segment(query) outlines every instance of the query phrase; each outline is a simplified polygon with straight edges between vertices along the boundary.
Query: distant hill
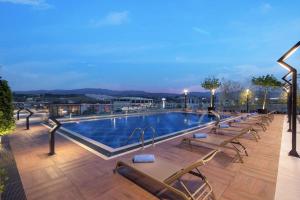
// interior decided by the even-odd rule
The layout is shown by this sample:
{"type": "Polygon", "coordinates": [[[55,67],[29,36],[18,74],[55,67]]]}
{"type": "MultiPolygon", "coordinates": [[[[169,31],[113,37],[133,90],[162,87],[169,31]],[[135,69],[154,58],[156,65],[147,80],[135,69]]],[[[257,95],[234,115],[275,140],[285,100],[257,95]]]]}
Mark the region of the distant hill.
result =
{"type": "MultiPolygon", "coordinates": [[[[84,88],[82,89],[61,90],[40,90],[20,91],[14,91],[15,94],[33,95],[48,94],[66,95],[75,94],[79,95],[90,94],[104,95],[118,97],[125,97],[123,96],[131,97],[135,97],[156,98],[160,98],[164,97],[167,98],[171,98],[182,95],[183,94],[167,93],[156,93],[141,91],[127,90],[129,91],[121,91],[105,89],[97,88],[84,88]]],[[[200,97],[209,97],[210,93],[208,92],[191,92],[189,95],[200,97]]]]}

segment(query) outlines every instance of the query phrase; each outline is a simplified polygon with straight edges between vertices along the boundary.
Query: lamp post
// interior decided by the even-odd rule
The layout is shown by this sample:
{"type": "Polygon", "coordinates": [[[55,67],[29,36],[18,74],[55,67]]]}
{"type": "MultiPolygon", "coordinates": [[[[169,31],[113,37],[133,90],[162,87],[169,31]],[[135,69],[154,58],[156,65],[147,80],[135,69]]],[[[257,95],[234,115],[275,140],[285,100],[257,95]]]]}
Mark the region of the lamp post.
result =
{"type": "Polygon", "coordinates": [[[292,83],[291,85],[291,80],[287,80],[286,78],[291,74],[290,72],[288,73],[284,76],[282,77],[283,78],[281,79],[285,81],[284,90],[286,91],[287,95],[287,111],[289,127],[287,131],[290,132],[292,131],[291,124],[292,124],[291,120],[292,114],[292,98],[291,89],[292,83]]]}
{"type": "Polygon", "coordinates": [[[299,153],[298,155],[296,147],[297,133],[297,124],[296,126],[297,118],[297,70],[293,67],[285,62],[285,60],[291,56],[299,47],[300,45],[300,41],[290,49],[280,58],[277,61],[281,66],[289,71],[289,73],[292,73],[292,77],[291,90],[290,90],[292,97],[292,115],[291,119],[292,125],[292,148],[290,152],[289,153],[290,156],[298,157],[299,159],[299,153]]]}
{"type": "Polygon", "coordinates": [[[50,129],[49,134],[50,132],[49,141],[49,154],[47,155],[51,156],[55,154],[55,134],[57,130],[61,127],[61,123],[54,118],[55,117],[50,117],[49,120],[50,124],[51,123],[55,125],[50,129]]]}
{"type": "Polygon", "coordinates": [[[183,93],[184,91],[184,108],[186,111],[187,107],[187,100],[188,90],[186,89],[184,89],[183,93]]]}
{"type": "Polygon", "coordinates": [[[250,90],[248,89],[246,89],[246,110],[248,114],[249,112],[249,94],[250,90]]]}
{"type": "Polygon", "coordinates": [[[162,108],[165,109],[166,98],[162,98],[162,108]]]}
{"type": "Polygon", "coordinates": [[[211,106],[212,110],[215,110],[215,93],[216,89],[212,89],[211,92],[212,93],[211,100],[211,106]]]}
{"type": "Polygon", "coordinates": [[[24,109],[29,113],[27,117],[26,115],[26,129],[29,130],[30,128],[29,118],[34,114],[30,109],[24,109]]]}

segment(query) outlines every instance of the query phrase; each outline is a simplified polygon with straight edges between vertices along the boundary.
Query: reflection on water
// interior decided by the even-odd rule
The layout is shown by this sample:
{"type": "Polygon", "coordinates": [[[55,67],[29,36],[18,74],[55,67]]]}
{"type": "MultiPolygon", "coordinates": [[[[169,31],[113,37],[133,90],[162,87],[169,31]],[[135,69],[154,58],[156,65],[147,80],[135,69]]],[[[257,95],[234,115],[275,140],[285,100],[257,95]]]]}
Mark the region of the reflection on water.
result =
{"type": "MultiPolygon", "coordinates": [[[[203,124],[214,121],[215,117],[211,115],[203,114],[172,112],[174,113],[164,113],[147,115],[135,116],[130,116],[107,119],[88,121],[82,121],[79,123],[69,123],[63,124],[63,127],[69,129],[82,135],[89,138],[97,141],[113,148],[124,146],[127,141],[129,136],[135,128],[143,128],[151,126],[156,130],[157,136],[161,136],[191,128],[196,127],[203,124]]],[[[149,128],[145,133],[145,140],[152,138],[152,132],[149,128]]],[[[139,134],[133,137],[129,144],[134,143],[139,141],[139,134]]],[[[226,116],[222,116],[223,118],[226,116]]]]}

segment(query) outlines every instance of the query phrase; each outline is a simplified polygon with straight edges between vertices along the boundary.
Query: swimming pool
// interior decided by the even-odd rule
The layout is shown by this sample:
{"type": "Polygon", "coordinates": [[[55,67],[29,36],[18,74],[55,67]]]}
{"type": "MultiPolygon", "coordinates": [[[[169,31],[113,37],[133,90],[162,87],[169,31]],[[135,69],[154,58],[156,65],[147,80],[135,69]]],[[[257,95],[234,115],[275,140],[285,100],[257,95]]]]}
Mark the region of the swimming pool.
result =
{"type": "MultiPolygon", "coordinates": [[[[155,132],[155,141],[162,140],[194,129],[215,121],[215,117],[210,115],[204,114],[203,115],[194,113],[174,112],[169,112],[163,113],[141,115],[116,117],[105,119],[101,119],[71,122],[64,123],[62,126],[63,133],[92,148],[97,151],[99,151],[107,156],[112,156],[130,149],[133,149],[141,145],[140,140],[140,132],[138,131],[130,138],[131,133],[137,128],[145,129],[144,136],[145,144],[151,143],[154,132],[155,132]]],[[[229,116],[221,116],[223,119],[229,116]]]]}

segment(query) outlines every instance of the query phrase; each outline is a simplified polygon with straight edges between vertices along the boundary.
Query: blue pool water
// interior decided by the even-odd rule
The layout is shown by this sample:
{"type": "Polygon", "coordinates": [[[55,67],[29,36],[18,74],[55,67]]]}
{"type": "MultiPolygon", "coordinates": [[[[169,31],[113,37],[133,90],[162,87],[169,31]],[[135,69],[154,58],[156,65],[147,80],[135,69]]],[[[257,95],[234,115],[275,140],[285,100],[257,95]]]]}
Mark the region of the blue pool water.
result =
{"type": "MultiPolygon", "coordinates": [[[[172,112],[168,113],[163,113],[147,115],[134,116],[122,117],[107,119],[103,119],[88,121],[83,121],[68,123],[63,124],[63,127],[79,134],[83,136],[101,143],[106,145],[112,148],[116,148],[124,146],[135,143],[139,141],[139,135],[138,133],[129,140],[128,139],[133,130],[138,127],[144,128],[150,126],[154,127],[157,133],[157,137],[167,135],[175,132],[182,131],[202,125],[211,122],[215,120],[214,116],[189,113],[172,112]]],[[[149,128],[145,132],[145,140],[152,138],[152,132],[149,128]]],[[[227,116],[222,116],[223,119],[227,116]]]]}

